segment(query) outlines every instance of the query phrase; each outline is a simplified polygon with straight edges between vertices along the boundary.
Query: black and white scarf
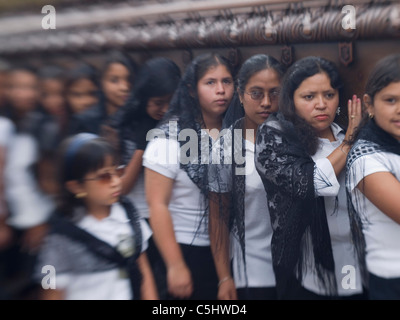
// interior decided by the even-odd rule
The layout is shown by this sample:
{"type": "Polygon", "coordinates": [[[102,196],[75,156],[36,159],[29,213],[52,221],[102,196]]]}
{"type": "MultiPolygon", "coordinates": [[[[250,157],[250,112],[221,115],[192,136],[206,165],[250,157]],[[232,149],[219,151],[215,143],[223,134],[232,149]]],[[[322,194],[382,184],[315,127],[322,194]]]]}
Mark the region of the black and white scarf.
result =
{"type": "MultiPolygon", "coordinates": [[[[368,285],[368,272],[366,267],[365,254],[366,254],[365,250],[366,244],[363,232],[364,224],[368,224],[368,220],[362,212],[357,212],[353,202],[350,187],[350,183],[353,178],[350,174],[350,169],[356,160],[364,156],[371,154],[385,152],[392,153],[400,155],[400,142],[378,126],[374,119],[370,119],[366,125],[361,129],[347,157],[346,170],[346,189],[348,209],[352,236],[357,256],[360,266],[363,284],[366,288],[368,285]]],[[[365,168],[360,168],[363,173],[365,168]]],[[[355,199],[356,202],[362,199],[355,199]]]]}
{"type": "Polygon", "coordinates": [[[291,122],[287,121],[281,113],[277,113],[270,116],[258,129],[256,138],[255,155],[255,166],[261,178],[266,191],[273,232],[271,246],[278,298],[284,298],[286,293],[290,291],[294,281],[301,283],[307,269],[309,253],[312,249],[314,260],[312,264],[316,270],[312,270],[317,276],[319,286],[330,296],[337,295],[337,287],[331,242],[323,197],[316,197],[314,183],[314,173],[315,163],[299,139],[295,128],[291,122]]]}
{"type": "MultiPolygon", "coordinates": [[[[142,276],[138,268],[136,261],[142,250],[142,236],[141,227],[138,214],[133,204],[126,197],[121,197],[120,202],[126,213],[133,231],[134,239],[134,247],[129,253],[123,252],[96,237],[78,226],[70,220],[54,216],[50,222],[50,230],[45,243],[47,250],[43,250],[39,256],[37,266],[49,265],[53,265],[58,273],[65,273],[84,274],[110,270],[115,268],[119,268],[126,271],[128,275],[135,300],[139,300],[141,295],[141,286],[142,276]],[[56,260],[51,254],[52,250],[61,250],[64,254],[58,255],[56,260]]],[[[36,276],[39,280],[42,276],[39,270],[36,276]]]]}

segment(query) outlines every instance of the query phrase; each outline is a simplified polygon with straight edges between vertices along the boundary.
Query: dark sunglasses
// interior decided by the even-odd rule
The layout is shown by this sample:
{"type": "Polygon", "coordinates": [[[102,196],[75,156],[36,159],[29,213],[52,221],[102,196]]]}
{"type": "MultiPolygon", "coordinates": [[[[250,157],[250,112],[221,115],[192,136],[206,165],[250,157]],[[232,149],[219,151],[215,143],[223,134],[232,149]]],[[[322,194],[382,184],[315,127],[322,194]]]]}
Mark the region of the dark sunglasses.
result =
{"type": "Polygon", "coordinates": [[[111,182],[113,176],[115,175],[119,177],[120,177],[124,174],[125,168],[125,166],[119,166],[113,170],[115,171],[113,172],[107,172],[97,175],[96,177],[83,179],[83,181],[87,181],[96,180],[102,183],[106,184],[111,182]]]}

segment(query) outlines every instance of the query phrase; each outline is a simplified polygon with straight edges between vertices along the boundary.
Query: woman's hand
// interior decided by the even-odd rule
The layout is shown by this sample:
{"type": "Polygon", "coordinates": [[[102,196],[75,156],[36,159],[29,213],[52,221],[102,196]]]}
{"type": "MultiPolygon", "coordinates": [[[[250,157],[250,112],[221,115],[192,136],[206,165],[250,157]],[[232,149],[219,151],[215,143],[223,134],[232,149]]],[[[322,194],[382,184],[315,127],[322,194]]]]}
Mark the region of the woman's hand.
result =
{"type": "Polygon", "coordinates": [[[347,130],[345,140],[350,141],[356,129],[359,125],[361,121],[362,117],[362,115],[361,100],[355,95],[353,95],[352,99],[349,99],[348,104],[348,117],[349,121],[347,130]]]}

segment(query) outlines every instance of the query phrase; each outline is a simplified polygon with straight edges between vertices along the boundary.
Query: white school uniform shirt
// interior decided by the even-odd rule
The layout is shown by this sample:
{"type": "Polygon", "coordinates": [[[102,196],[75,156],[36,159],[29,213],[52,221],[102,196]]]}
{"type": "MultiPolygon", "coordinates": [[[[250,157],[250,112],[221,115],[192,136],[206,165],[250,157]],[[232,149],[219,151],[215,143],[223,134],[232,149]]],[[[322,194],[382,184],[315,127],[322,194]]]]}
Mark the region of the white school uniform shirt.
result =
{"type": "MultiPolygon", "coordinates": [[[[361,276],[357,261],[354,254],[354,247],[352,243],[346,196],[345,181],[345,169],[336,177],[332,164],[326,157],[330,154],[343,142],[345,134],[343,130],[336,124],[332,123],[331,128],[336,141],[331,142],[327,139],[319,138],[320,147],[312,157],[315,162],[314,177],[314,181],[316,196],[323,196],[325,201],[325,207],[330,235],[335,266],[335,273],[337,282],[338,294],[344,296],[356,294],[360,294],[362,290],[361,276]],[[355,288],[351,285],[348,268],[355,271],[355,288]],[[336,199],[339,201],[336,205],[336,199]]],[[[303,280],[303,286],[307,289],[315,293],[323,295],[326,294],[322,289],[318,287],[315,274],[307,272],[303,280]]]]}
{"type": "MultiPolygon", "coordinates": [[[[233,254],[233,273],[236,287],[239,288],[249,287],[253,288],[260,287],[271,287],[275,286],[275,277],[273,269],[271,248],[272,230],[270,217],[268,208],[267,197],[261,178],[256,170],[254,160],[255,144],[245,139],[246,157],[246,167],[244,204],[245,206],[245,247],[247,284],[244,276],[244,264],[237,265],[237,257],[233,254]]],[[[233,246],[240,246],[235,237],[233,237],[233,246]]],[[[232,252],[237,253],[241,251],[233,248],[232,252]]]]}
{"type": "Polygon", "coordinates": [[[374,152],[376,153],[361,156],[354,161],[348,172],[348,183],[347,187],[351,194],[352,202],[357,212],[361,214],[363,225],[363,231],[366,243],[366,261],[368,271],[382,278],[400,278],[400,225],[381,211],[362,194],[356,187],[361,180],[367,176],[379,172],[391,172],[400,182],[400,156],[392,153],[382,152],[374,152]]]}
{"type": "MultiPolygon", "coordinates": [[[[132,291],[129,278],[120,276],[120,269],[116,268],[107,271],[95,272],[88,274],[69,274],[71,273],[56,274],[56,289],[65,291],[65,300],[128,300],[132,299],[132,291]]],[[[110,215],[102,220],[99,220],[90,215],[87,215],[77,223],[78,226],[103,241],[114,247],[119,243],[121,239],[133,234],[133,230],[127,217],[124,207],[119,203],[114,203],[111,208],[110,215]]],[[[145,220],[140,220],[142,235],[142,252],[148,249],[148,240],[152,234],[151,230],[145,220]]]]}
{"type": "Polygon", "coordinates": [[[195,183],[190,179],[185,171],[180,168],[180,145],[178,141],[174,139],[158,138],[150,141],[147,146],[143,156],[143,166],[156,172],[174,181],[168,208],[172,219],[176,240],[178,243],[198,246],[210,246],[207,224],[208,217],[204,217],[204,211],[200,208],[204,207],[204,197],[195,183]]]}

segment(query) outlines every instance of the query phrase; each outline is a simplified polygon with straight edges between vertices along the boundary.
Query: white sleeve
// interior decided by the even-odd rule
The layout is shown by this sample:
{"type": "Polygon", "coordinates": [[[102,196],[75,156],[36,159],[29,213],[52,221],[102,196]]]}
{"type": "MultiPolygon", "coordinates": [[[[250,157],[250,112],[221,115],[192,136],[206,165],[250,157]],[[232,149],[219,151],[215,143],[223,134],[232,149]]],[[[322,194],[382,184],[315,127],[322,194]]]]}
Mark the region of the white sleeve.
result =
{"type": "Polygon", "coordinates": [[[385,156],[381,153],[374,153],[376,154],[371,154],[360,157],[353,162],[348,172],[348,183],[347,188],[351,191],[356,188],[360,181],[365,178],[365,177],[374,173],[381,172],[391,172],[390,168],[387,163],[385,156]]]}
{"type": "Polygon", "coordinates": [[[33,165],[37,162],[38,153],[36,141],[30,135],[18,135],[14,140],[7,153],[7,159],[6,168],[4,176],[5,180],[5,192],[6,198],[10,211],[10,217],[7,223],[17,228],[26,229],[44,223],[49,217],[54,208],[54,202],[41,191],[33,172],[33,165]]]}
{"type": "Polygon", "coordinates": [[[150,141],[147,146],[143,155],[143,166],[148,168],[165,176],[171,179],[175,179],[177,175],[179,168],[179,143],[175,140],[162,138],[158,138],[150,141]]]}
{"type": "Polygon", "coordinates": [[[336,196],[339,191],[340,185],[338,181],[332,165],[330,161],[326,158],[322,158],[315,161],[314,174],[314,183],[316,196],[336,196]]]}
{"type": "Polygon", "coordinates": [[[15,127],[13,123],[8,119],[0,116],[0,146],[4,147],[8,147],[11,143],[11,141],[12,137],[15,132],[15,127]]]}

